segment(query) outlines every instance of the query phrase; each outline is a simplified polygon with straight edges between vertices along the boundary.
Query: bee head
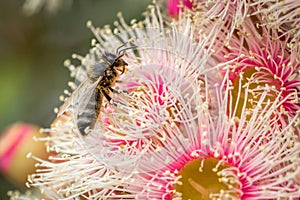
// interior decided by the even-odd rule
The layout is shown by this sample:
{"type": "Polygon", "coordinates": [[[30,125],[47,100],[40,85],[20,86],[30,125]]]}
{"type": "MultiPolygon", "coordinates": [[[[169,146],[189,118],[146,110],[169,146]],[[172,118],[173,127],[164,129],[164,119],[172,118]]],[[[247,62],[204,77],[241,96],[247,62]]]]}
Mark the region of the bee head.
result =
{"type": "Polygon", "coordinates": [[[118,56],[115,60],[112,66],[114,69],[120,71],[122,75],[125,71],[127,65],[128,67],[128,65],[122,58],[122,56],[125,54],[122,54],[118,56]]]}

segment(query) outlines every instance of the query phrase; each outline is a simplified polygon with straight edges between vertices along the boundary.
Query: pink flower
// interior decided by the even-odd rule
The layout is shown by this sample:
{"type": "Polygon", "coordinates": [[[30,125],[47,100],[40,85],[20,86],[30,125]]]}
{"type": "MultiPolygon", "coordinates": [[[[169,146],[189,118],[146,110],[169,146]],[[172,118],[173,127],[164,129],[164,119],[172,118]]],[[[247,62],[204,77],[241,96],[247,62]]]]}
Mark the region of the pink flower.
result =
{"type": "MultiPolygon", "coordinates": [[[[276,30],[272,29],[261,28],[257,29],[251,21],[247,20],[235,37],[232,38],[227,48],[224,48],[218,57],[220,61],[224,62],[224,69],[229,69],[229,79],[232,84],[233,90],[233,94],[231,106],[236,109],[232,109],[231,114],[236,115],[238,118],[241,114],[241,109],[244,105],[249,111],[259,104],[263,108],[268,104],[272,103],[277,104],[277,108],[275,116],[279,116],[285,119],[290,119],[295,117],[300,109],[300,78],[299,71],[300,67],[299,60],[299,50],[295,49],[290,49],[289,37],[279,39],[276,30]],[[264,91],[268,91],[263,102],[258,102],[264,91]],[[236,95],[241,94],[241,96],[236,95]]],[[[219,63],[220,67],[223,64],[219,63]]]]}
{"type": "Polygon", "coordinates": [[[299,140],[294,137],[294,128],[292,122],[282,130],[278,127],[269,125],[276,123],[275,119],[270,117],[275,108],[271,105],[261,111],[259,106],[255,108],[251,117],[247,120],[247,113],[244,109],[240,120],[226,115],[228,97],[233,93],[227,89],[224,95],[220,94],[218,104],[219,116],[211,116],[209,110],[203,107],[193,120],[182,122],[178,129],[182,131],[168,137],[164,140],[169,144],[150,156],[148,163],[144,163],[145,168],[150,166],[154,169],[147,172],[134,174],[126,187],[139,199],[245,199],[265,199],[290,198],[295,199],[300,197],[299,190],[300,162],[299,158],[300,148],[299,140]]]}
{"type": "MultiPolygon", "coordinates": [[[[102,109],[94,128],[86,135],[82,137],[77,126],[77,104],[67,107],[66,112],[45,131],[51,133],[49,137],[40,140],[46,141],[48,150],[56,153],[47,161],[34,157],[40,162],[38,171],[29,178],[29,185],[41,189],[46,196],[53,199],[73,199],[78,198],[97,199],[260,199],[300,198],[299,190],[300,182],[299,138],[295,133],[295,125],[300,120],[297,111],[299,105],[293,95],[298,95],[299,80],[298,71],[297,54],[286,47],[288,41],[273,41],[262,33],[275,34],[262,29],[260,36],[256,31],[253,24],[247,20],[234,38],[228,38],[229,45],[220,49],[214,54],[212,44],[221,36],[219,27],[215,23],[209,38],[197,33],[196,21],[189,16],[180,15],[179,20],[165,26],[160,11],[152,5],[143,22],[132,21],[130,27],[120,15],[114,30],[106,26],[102,29],[96,28],[88,21],[88,25],[97,39],[92,41],[93,46],[86,56],[73,55],[82,63],[75,68],[69,61],[65,63],[76,80],[69,84],[73,90],[87,77],[87,70],[99,63],[104,51],[113,52],[124,43],[128,42],[122,58],[128,63],[127,70],[118,80],[114,88],[119,94],[111,92],[112,101],[103,101],[101,105],[102,109]]],[[[84,90],[69,98],[80,98],[90,92],[84,90]]],[[[236,2],[229,2],[232,7],[236,2]]]]}
{"type": "MultiPolygon", "coordinates": [[[[54,199],[93,198],[121,199],[122,198],[133,199],[139,195],[129,187],[136,173],[141,174],[158,169],[168,163],[149,163],[149,159],[159,151],[171,147],[172,139],[182,134],[189,122],[197,119],[197,115],[203,108],[209,106],[203,102],[210,95],[208,90],[202,91],[206,80],[201,78],[201,74],[207,71],[205,63],[209,56],[205,48],[206,42],[195,44],[193,39],[191,23],[189,17],[179,31],[175,24],[164,29],[162,19],[158,9],[151,7],[144,22],[133,22],[131,26],[126,25],[121,15],[114,31],[107,27],[100,29],[96,28],[88,21],[88,26],[98,39],[93,41],[93,47],[86,56],[72,55],[81,61],[81,65],[76,67],[68,61],[64,62],[71,71],[71,75],[76,77],[76,83],[68,83],[75,90],[77,80],[80,84],[87,76],[87,70],[92,66],[100,62],[99,57],[103,51],[113,52],[125,42],[135,47],[127,49],[123,58],[128,64],[127,71],[120,78],[114,89],[121,90],[120,94],[110,94],[115,104],[103,100],[102,110],[94,128],[87,136],[81,136],[77,127],[76,107],[70,106],[62,116],[52,124],[51,128],[43,130],[50,133],[49,137],[40,140],[46,141],[48,150],[54,154],[46,161],[33,156],[39,163],[37,172],[29,177],[28,186],[40,188],[47,197],[54,199]]],[[[193,134],[193,129],[185,131],[185,134],[193,134]]],[[[168,161],[175,162],[171,156],[168,161]]]]}
{"type": "MultiPolygon", "coordinates": [[[[219,31],[219,39],[223,44],[223,42],[227,43],[230,39],[234,32],[236,28],[240,26],[247,17],[251,9],[257,4],[261,4],[261,1],[256,2],[236,0],[232,1],[224,1],[220,0],[218,1],[214,1],[194,0],[188,8],[190,8],[187,13],[179,11],[183,10],[175,10],[178,12],[175,12],[169,7],[174,8],[174,6],[168,6],[169,13],[172,17],[172,11],[179,16],[179,22],[181,16],[190,15],[193,20],[193,24],[196,30],[196,34],[209,35],[214,27],[218,25],[219,31]]],[[[178,3],[170,4],[174,1],[168,1],[168,4],[174,5],[178,5],[178,3]]]]}
{"type": "Polygon", "coordinates": [[[26,182],[28,174],[34,173],[35,169],[34,168],[36,161],[27,159],[27,156],[33,153],[42,158],[47,159],[48,155],[45,150],[45,144],[36,142],[35,139],[44,136],[39,133],[39,127],[35,125],[27,123],[17,122],[12,124],[6,128],[0,138],[0,170],[3,175],[12,183],[18,186],[24,186],[26,182]]]}
{"type": "Polygon", "coordinates": [[[294,42],[298,42],[296,41],[299,40],[300,34],[300,16],[299,18],[300,6],[299,1],[295,0],[288,0],[286,1],[265,1],[263,4],[257,5],[257,9],[251,14],[253,15],[257,15],[258,13],[262,15],[262,25],[267,27],[271,27],[277,30],[279,34],[279,36],[284,36],[287,34],[294,36],[294,42]]]}
{"type": "MultiPolygon", "coordinates": [[[[218,26],[219,31],[218,38],[219,42],[227,45],[229,41],[234,34],[236,30],[242,28],[244,21],[250,19],[258,26],[262,26],[275,28],[279,32],[278,37],[288,34],[291,36],[290,40],[297,45],[300,35],[300,29],[299,25],[300,21],[299,12],[299,3],[297,0],[281,1],[271,1],[261,0],[253,1],[247,0],[213,1],[195,0],[188,4],[185,0],[183,1],[168,1],[168,10],[171,16],[178,16],[179,22],[181,15],[184,17],[189,14],[193,20],[193,24],[195,29],[195,33],[206,36],[212,32],[215,26],[218,26]],[[177,2],[181,2],[181,7],[184,5],[188,8],[188,12],[183,12],[174,5],[180,4],[177,2]]],[[[220,43],[215,43],[215,51],[219,51],[220,43]]]]}

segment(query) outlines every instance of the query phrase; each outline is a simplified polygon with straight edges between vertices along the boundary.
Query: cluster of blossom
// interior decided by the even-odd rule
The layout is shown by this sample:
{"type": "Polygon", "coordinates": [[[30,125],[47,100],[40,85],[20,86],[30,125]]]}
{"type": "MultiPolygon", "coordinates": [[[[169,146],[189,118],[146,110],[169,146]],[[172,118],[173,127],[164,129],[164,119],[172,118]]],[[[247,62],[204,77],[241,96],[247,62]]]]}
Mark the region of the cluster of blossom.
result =
{"type": "Polygon", "coordinates": [[[128,64],[126,72],[120,77],[115,87],[120,90],[120,94],[111,94],[114,104],[104,100],[99,118],[90,133],[83,137],[79,132],[75,115],[77,107],[71,107],[66,113],[55,120],[50,128],[44,130],[49,136],[40,140],[46,141],[48,151],[52,154],[47,161],[31,156],[39,162],[36,173],[28,177],[28,186],[40,189],[44,198],[49,199],[254,199],[300,199],[300,142],[299,138],[300,122],[299,116],[300,104],[300,26],[300,6],[298,0],[282,1],[249,1],[245,0],[219,1],[178,1],[170,0],[166,8],[159,3],[149,6],[143,21],[132,20],[129,24],[119,15],[119,20],[114,23],[114,27],[95,28],[90,21],[87,25],[95,35],[90,52],[86,56],[73,55],[82,63],[76,67],[69,61],[65,62],[76,82],[68,84],[74,90],[87,76],[87,69],[100,62],[101,53],[105,51],[113,52],[124,43],[132,47],[125,50],[123,58],[128,64]]]}

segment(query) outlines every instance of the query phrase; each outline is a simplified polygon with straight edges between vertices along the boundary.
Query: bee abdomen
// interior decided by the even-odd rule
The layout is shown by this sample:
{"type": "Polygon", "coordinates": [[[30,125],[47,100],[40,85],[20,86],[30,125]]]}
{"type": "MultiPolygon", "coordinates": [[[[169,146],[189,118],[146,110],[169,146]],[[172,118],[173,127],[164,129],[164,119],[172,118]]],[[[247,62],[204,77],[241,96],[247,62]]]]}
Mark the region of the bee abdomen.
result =
{"type": "Polygon", "coordinates": [[[97,120],[99,113],[98,106],[98,102],[94,100],[95,101],[89,101],[85,108],[83,109],[81,113],[78,114],[77,120],[77,125],[80,133],[82,134],[80,135],[86,135],[88,132],[88,130],[93,129],[97,120]]]}

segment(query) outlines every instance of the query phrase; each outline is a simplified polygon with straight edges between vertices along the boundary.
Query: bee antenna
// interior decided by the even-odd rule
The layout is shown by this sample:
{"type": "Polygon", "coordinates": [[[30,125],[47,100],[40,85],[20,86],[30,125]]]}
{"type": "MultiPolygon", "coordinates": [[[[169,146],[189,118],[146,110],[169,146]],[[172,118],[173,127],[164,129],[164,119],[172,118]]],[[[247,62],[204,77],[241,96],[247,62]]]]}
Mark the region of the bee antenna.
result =
{"type": "MultiPolygon", "coordinates": [[[[123,52],[129,49],[135,49],[138,47],[136,46],[131,46],[126,48],[120,49],[120,46],[117,50],[116,53],[116,55],[120,55],[121,53],[124,54],[123,52]]],[[[123,44],[121,47],[124,46],[123,44]]]]}
{"type": "Polygon", "coordinates": [[[116,49],[116,55],[119,55],[121,51],[122,53],[122,50],[120,50],[121,48],[128,44],[128,42],[126,42],[120,46],[116,49]]]}

